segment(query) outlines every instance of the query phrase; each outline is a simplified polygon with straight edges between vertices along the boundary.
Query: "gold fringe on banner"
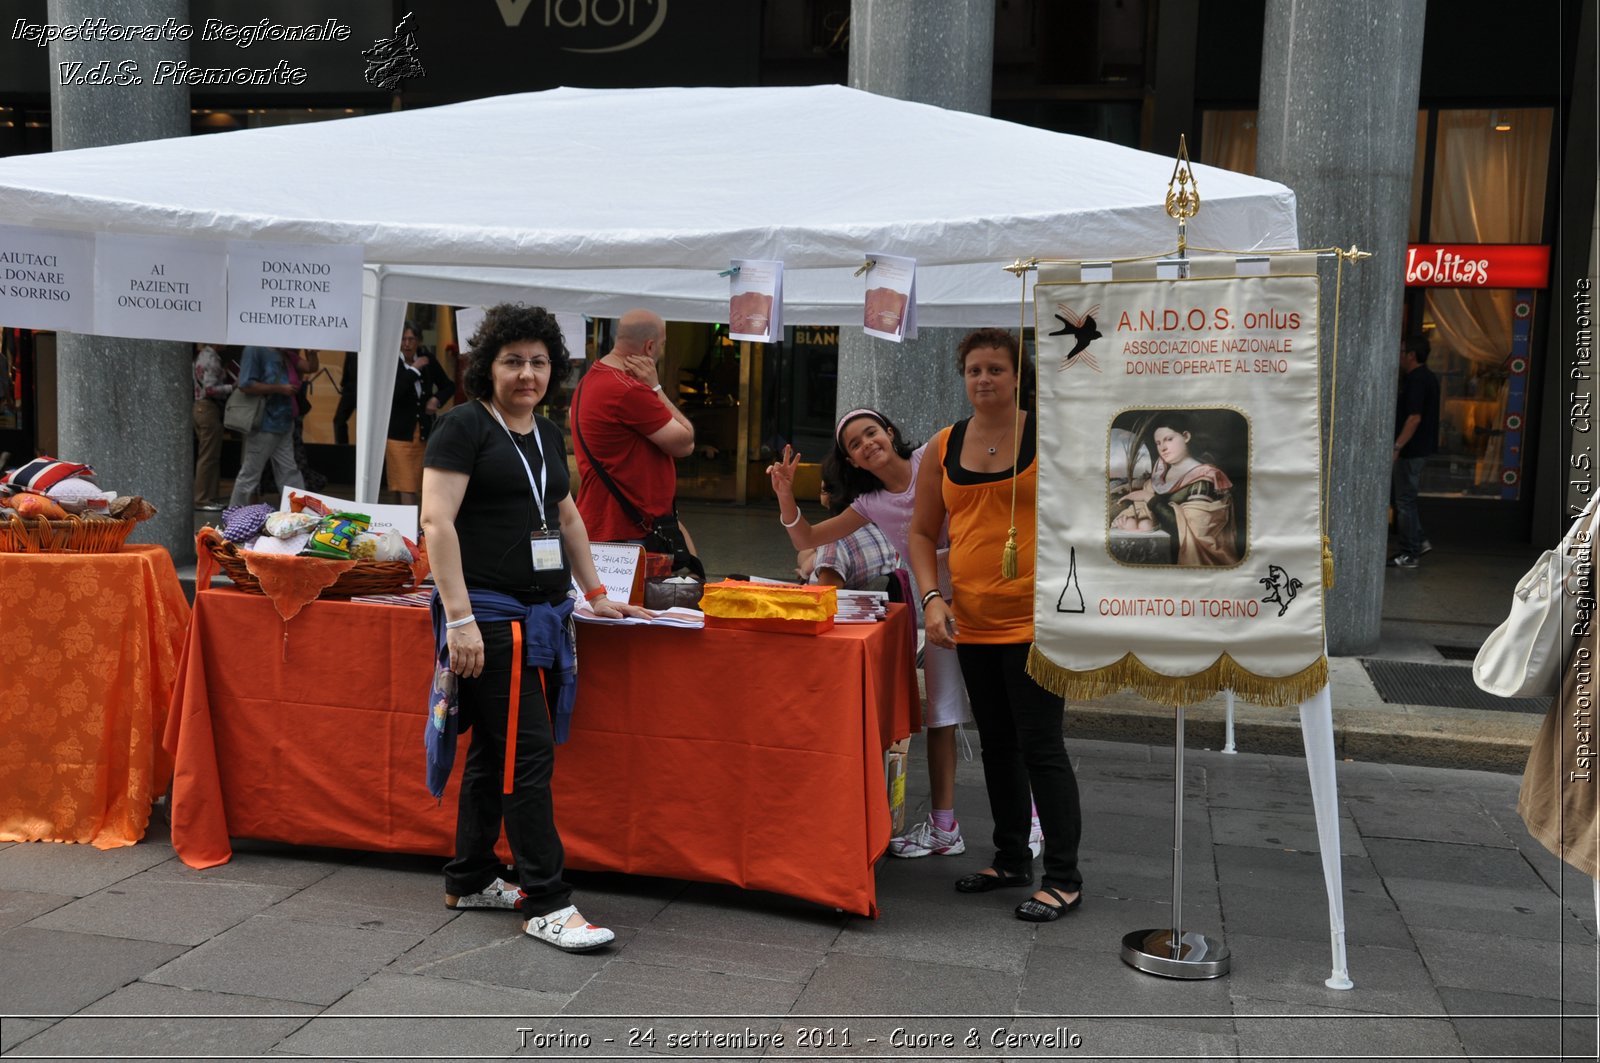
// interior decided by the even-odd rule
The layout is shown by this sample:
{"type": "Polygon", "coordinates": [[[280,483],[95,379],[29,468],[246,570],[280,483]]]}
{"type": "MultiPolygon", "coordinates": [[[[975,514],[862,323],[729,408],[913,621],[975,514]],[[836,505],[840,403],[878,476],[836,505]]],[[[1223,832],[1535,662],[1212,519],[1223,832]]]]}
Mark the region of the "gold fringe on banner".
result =
{"type": "Polygon", "coordinates": [[[1320,656],[1302,671],[1283,677],[1261,676],[1246,669],[1224,653],[1207,669],[1187,676],[1168,676],[1150,669],[1130,653],[1111,665],[1088,671],[1074,671],[1055,664],[1036,645],[1030,648],[1026,671],[1040,686],[1071,700],[1089,700],[1129,689],[1155,703],[1176,707],[1200,702],[1224,689],[1231,689],[1247,702],[1272,707],[1286,707],[1300,704],[1328,684],[1327,656],[1320,656]]]}

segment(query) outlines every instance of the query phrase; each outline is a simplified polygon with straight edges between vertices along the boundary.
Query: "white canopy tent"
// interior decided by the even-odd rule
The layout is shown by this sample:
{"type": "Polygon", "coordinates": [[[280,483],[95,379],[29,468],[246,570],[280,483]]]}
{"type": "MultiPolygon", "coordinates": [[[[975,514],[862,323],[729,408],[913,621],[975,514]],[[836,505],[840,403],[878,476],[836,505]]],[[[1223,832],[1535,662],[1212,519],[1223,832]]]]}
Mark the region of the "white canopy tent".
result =
{"type": "MultiPolygon", "coordinates": [[[[1161,207],[1173,166],[1169,157],[833,86],[764,88],[560,89],[391,114],[0,159],[0,217],[13,224],[114,233],[362,245],[368,268],[362,354],[373,371],[360,374],[357,496],[376,499],[388,396],[394,382],[379,352],[397,352],[405,301],[482,305],[510,298],[603,317],[645,304],[672,320],[719,321],[726,317],[727,281],[717,275],[735,257],[785,262],[785,320],[805,324],[859,324],[864,284],[854,272],[869,251],[917,259],[918,322],[926,326],[1007,325],[1018,320],[1019,282],[1000,267],[1020,257],[1117,257],[1173,248],[1175,228],[1161,207]]],[[[1286,249],[1297,243],[1293,193],[1280,184],[1197,165],[1203,208],[1189,228],[1193,245],[1244,250],[1286,249]]]]}
{"type": "MultiPolygon", "coordinates": [[[[718,274],[735,258],[783,260],[785,320],[819,325],[860,323],[864,284],[854,272],[873,251],[917,260],[917,322],[930,326],[1010,325],[1018,321],[1021,282],[1001,268],[1019,258],[1112,258],[1162,253],[1176,246],[1174,222],[1162,210],[1173,158],[834,86],[757,88],[563,89],[325,122],[0,159],[0,220],[8,224],[105,233],[361,245],[366,265],[360,377],[357,498],[376,500],[393,374],[380,369],[397,351],[407,301],[481,305],[512,299],[603,317],[643,304],[672,320],[725,321],[729,286],[718,274]]],[[[1243,251],[1285,250],[1298,246],[1294,194],[1281,184],[1199,165],[1193,167],[1203,206],[1188,228],[1192,246],[1243,251]]],[[[1346,987],[1330,709],[1326,691],[1301,707],[1322,828],[1334,948],[1334,983],[1346,987]]]]}

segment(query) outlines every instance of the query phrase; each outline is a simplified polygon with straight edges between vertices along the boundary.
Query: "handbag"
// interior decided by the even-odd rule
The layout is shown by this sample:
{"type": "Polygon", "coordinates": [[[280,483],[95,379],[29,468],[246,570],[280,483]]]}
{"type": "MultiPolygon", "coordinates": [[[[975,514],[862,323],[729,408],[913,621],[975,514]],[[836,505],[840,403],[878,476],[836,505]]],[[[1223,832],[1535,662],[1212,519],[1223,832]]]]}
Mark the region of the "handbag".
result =
{"type": "Polygon", "coordinates": [[[1578,629],[1587,624],[1595,602],[1589,569],[1593,547],[1591,528],[1596,500],[1592,499],[1556,548],[1544,552],[1516,585],[1508,617],[1488,636],[1473,662],[1473,678],[1479,689],[1505,698],[1552,695],[1559,689],[1562,670],[1570,656],[1578,629]]]}
{"type": "Polygon", "coordinates": [[[266,396],[248,394],[236,386],[229,395],[224,408],[223,423],[225,428],[247,435],[259,431],[263,419],[266,402],[266,396]]]}
{"type": "Polygon", "coordinates": [[[675,507],[670,514],[648,519],[621,491],[588,447],[580,432],[576,431],[578,397],[584,384],[581,380],[574,392],[570,409],[570,419],[574,429],[573,434],[593,471],[617,502],[625,517],[643,531],[643,546],[647,552],[665,554],[671,557],[674,571],[686,569],[704,581],[705,569],[700,559],[690,551],[679,523],[675,507]]]}

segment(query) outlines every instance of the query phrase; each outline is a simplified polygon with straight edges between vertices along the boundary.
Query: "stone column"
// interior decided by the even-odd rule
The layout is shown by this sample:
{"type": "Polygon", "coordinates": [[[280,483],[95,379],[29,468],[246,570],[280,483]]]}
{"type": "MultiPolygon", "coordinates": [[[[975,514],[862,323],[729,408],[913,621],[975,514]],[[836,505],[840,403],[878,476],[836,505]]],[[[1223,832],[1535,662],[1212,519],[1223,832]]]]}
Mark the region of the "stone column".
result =
{"type": "MultiPolygon", "coordinates": [[[[192,490],[193,478],[191,344],[60,333],[57,338],[58,456],[92,464],[106,488],[147,496],[159,514],[136,530],[131,541],[156,543],[167,548],[180,565],[194,560],[192,490]]],[[[50,43],[52,146],[56,151],[187,135],[191,126],[188,86],[150,84],[157,61],[188,59],[187,41],[73,41],[50,43]],[[60,84],[61,63],[79,62],[85,72],[106,61],[112,75],[134,62],[144,83],[123,85],[60,84]]],[[[85,18],[103,18],[112,25],[160,25],[170,17],[178,27],[190,25],[188,0],[49,0],[47,20],[54,25],[80,25],[85,18]]]]}
{"type": "Polygon", "coordinates": [[[1306,247],[1358,245],[1374,257],[1345,269],[1339,339],[1336,422],[1327,421],[1333,397],[1332,281],[1324,286],[1322,350],[1324,432],[1332,432],[1332,466],[1324,471],[1337,585],[1326,596],[1329,651],[1346,656],[1370,651],[1379,643],[1386,558],[1386,526],[1402,312],[1404,255],[1408,231],[1426,0],[1267,0],[1258,125],[1257,175],[1287,184],[1297,195],[1300,245],[1306,247]]]}
{"type": "MultiPolygon", "coordinates": [[[[848,85],[864,91],[986,116],[990,110],[994,41],[994,0],[852,0],[848,85]]],[[[898,344],[866,336],[860,327],[839,329],[838,409],[867,406],[883,409],[913,441],[925,441],[931,433],[970,413],[955,362],[955,349],[965,329],[920,329],[918,338],[898,344]]],[[[861,249],[894,254],[894,247],[861,249]]]]}

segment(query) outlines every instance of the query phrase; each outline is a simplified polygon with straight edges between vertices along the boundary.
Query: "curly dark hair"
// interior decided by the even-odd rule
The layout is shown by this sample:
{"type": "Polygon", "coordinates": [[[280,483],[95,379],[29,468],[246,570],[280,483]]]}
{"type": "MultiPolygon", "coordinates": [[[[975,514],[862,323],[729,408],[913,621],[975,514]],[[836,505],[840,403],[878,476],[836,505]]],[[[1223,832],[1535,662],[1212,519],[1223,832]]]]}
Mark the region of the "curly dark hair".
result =
{"type": "Polygon", "coordinates": [[[568,375],[571,359],[555,317],[542,307],[532,307],[517,303],[503,303],[489,308],[479,328],[469,340],[468,364],[463,381],[464,390],[474,399],[487,400],[493,396],[492,364],[495,358],[506,345],[526,341],[541,341],[547,347],[551,361],[550,390],[554,390],[568,375]]]}
{"type": "Polygon", "coordinates": [[[1014,371],[1020,372],[1020,349],[1017,339],[1006,329],[987,327],[974,330],[965,335],[958,346],[957,368],[964,370],[967,356],[973,349],[990,348],[1005,350],[1009,353],[1014,371]]]}
{"type": "Polygon", "coordinates": [[[958,346],[957,368],[964,373],[967,356],[975,349],[992,348],[1008,352],[1017,380],[1020,404],[1027,409],[1033,409],[1036,398],[1036,382],[1032,359],[1024,354],[1016,337],[1006,329],[987,327],[974,330],[965,335],[958,346]]]}
{"type": "Polygon", "coordinates": [[[902,458],[909,458],[916,448],[889,418],[877,410],[865,409],[838,426],[833,447],[823,461],[821,475],[824,482],[838,485],[840,490],[829,489],[830,498],[840,511],[857,497],[885,489],[885,485],[873,474],[852,464],[840,440],[844,429],[856,420],[870,417],[893,435],[893,451],[902,458]]]}

